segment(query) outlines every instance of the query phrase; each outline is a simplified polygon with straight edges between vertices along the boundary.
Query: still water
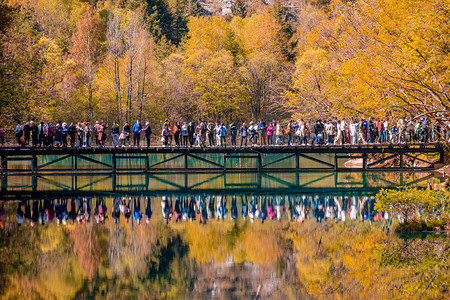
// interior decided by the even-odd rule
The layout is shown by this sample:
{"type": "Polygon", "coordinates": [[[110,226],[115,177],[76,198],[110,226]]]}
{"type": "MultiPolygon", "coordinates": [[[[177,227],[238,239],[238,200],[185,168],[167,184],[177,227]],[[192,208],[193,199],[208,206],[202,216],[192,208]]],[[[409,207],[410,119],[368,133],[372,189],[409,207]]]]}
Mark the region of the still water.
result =
{"type": "Polygon", "coordinates": [[[441,179],[429,173],[372,173],[277,173],[131,174],[83,176],[10,176],[2,178],[1,189],[0,276],[3,283],[0,287],[1,298],[56,298],[60,299],[89,298],[245,298],[297,299],[320,298],[446,298],[449,292],[449,240],[446,235],[430,234],[398,235],[391,230],[397,221],[396,216],[374,210],[375,196],[380,189],[406,185],[426,187],[429,182],[441,179]]]}

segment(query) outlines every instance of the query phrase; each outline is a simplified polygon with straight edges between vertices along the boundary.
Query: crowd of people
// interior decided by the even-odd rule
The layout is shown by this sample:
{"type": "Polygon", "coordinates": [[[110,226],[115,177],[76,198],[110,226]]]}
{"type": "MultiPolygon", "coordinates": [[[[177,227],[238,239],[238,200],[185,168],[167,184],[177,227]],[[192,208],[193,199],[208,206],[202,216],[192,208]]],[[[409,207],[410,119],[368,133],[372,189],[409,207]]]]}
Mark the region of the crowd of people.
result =
{"type": "MultiPolygon", "coordinates": [[[[126,122],[122,125],[114,121],[111,127],[102,121],[97,121],[93,124],[86,122],[71,123],[59,122],[57,124],[31,121],[24,124],[18,123],[14,130],[16,143],[21,146],[44,147],[86,147],[111,145],[115,147],[134,146],[138,147],[155,145],[182,147],[219,147],[234,146],[301,145],[365,144],[386,143],[422,143],[449,140],[450,130],[449,125],[442,126],[439,122],[431,122],[425,118],[401,118],[397,120],[367,118],[363,117],[359,119],[345,120],[332,119],[323,121],[319,120],[308,122],[302,119],[283,122],[272,121],[268,122],[263,121],[244,123],[240,125],[233,123],[229,124],[200,120],[196,122],[171,122],[166,119],[161,128],[153,132],[149,122],[142,125],[138,119],[133,125],[126,122]],[[146,141],[141,144],[141,139],[146,141]]],[[[5,145],[5,130],[0,124],[0,145],[5,145]]]]}
{"type": "MultiPolygon", "coordinates": [[[[222,221],[228,219],[234,221],[240,217],[244,221],[249,220],[252,224],[256,219],[263,223],[267,220],[282,220],[285,213],[289,221],[302,223],[307,219],[313,218],[318,222],[325,220],[340,221],[345,222],[346,220],[391,221],[388,213],[375,211],[374,206],[375,197],[366,196],[362,197],[350,196],[341,197],[323,196],[265,195],[202,195],[188,196],[161,196],[161,203],[162,220],[167,224],[172,220],[176,222],[188,221],[192,222],[196,220],[204,224],[214,219],[222,221]]],[[[153,214],[151,197],[116,197],[112,199],[112,209],[108,213],[107,200],[103,198],[82,197],[74,199],[38,200],[19,201],[17,204],[16,215],[17,224],[21,225],[26,222],[33,226],[37,224],[51,224],[56,220],[57,224],[66,225],[70,223],[77,223],[82,224],[88,222],[104,223],[111,216],[114,223],[119,223],[122,217],[126,222],[149,223],[153,214]]],[[[3,201],[0,208],[0,221],[3,226],[5,212],[3,201]]]]}

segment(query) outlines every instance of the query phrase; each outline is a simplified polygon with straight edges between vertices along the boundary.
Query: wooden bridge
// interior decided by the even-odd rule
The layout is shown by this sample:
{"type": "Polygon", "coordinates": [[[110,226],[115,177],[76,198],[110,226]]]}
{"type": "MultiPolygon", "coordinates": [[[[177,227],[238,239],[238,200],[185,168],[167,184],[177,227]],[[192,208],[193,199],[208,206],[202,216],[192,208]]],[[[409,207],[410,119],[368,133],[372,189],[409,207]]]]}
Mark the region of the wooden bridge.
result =
{"type": "Polygon", "coordinates": [[[0,148],[1,167],[0,174],[47,174],[51,173],[68,174],[81,174],[135,172],[155,173],[178,172],[319,172],[342,171],[405,171],[432,170],[442,165],[444,158],[444,146],[440,144],[402,144],[400,145],[383,145],[285,146],[231,147],[181,148],[172,147],[168,148],[156,147],[146,148],[132,147],[116,148],[110,147],[96,148],[20,148],[16,147],[0,148]]]}

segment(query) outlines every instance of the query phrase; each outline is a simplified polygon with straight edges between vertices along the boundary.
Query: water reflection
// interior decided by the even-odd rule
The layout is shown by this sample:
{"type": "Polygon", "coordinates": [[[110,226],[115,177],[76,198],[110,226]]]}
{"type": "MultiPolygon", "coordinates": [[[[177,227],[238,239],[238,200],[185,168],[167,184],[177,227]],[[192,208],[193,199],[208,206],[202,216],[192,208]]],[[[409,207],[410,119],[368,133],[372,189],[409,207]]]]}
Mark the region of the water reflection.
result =
{"type": "Polygon", "coordinates": [[[449,291],[449,239],[442,235],[429,235],[416,238],[397,236],[386,230],[398,217],[374,209],[375,194],[382,187],[394,187],[401,183],[424,187],[432,174],[378,173],[367,174],[345,173],[297,174],[168,174],[152,175],[132,174],[116,176],[12,176],[3,181],[0,208],[0,280],[6,284],[0,285],[0,298],[16,298],[20,295],[29,298],[244,298],[348,298],[443,298],[449,291]]]}
{"type": "Polygon", "coordinates": [[[254,297],[282,299],[290,296],[294,298],[337,296],[352,298],[357,296],[402,297],[412,296],[408,291],[413,290],[423,297],[440,297],[448,291],[448,239],[437,236],[426,236],[419,239],[401,238],[381,230],[392,217],[373,210],[373,196],[273,195],[183,195],[169,194],[159,197],[138,196],[122,194],[115,197],[83,197],[2,202],[1,263],[0,277],[7,282],[0,291],[5,298],[36,295],[41,298],[132,297],[167,298],[221,298],[254,297]],[[327,286],[340,287],[341,291],[327,290],[327,286]],[[427,272],[420,278],[420,267],[427,272]],[[383,283],[387,290],[375,288],[383,283]]]}
{"type": "MultiPolygon", "coordinates": [[[[370,222],[379,221],[385,222],[390,220],[391,216],[386,212],[374,210],[375,196],[340,196],[306,195],[299,196],[291,195],[204,195],[173,195],[169,194],[161,197],[131,196],[125,194],[114,198],[106,197],[86,197],[33,200],[25,200],[14,202],[17,208],[15,212],[16,220],[19,226],[25,221],[32,226],[50,224],[56,219],[56,223],[64,225],[71,223],[82,224],[93,221],[102,224],[112,219],[115,224],[125,221],[141,225],[143,219],[148,225],[155,211],[160,211],[155,215],[165,223],[192,222],[197,221],[201,224],[207,224],[213,220],[222,221],[248,221],[253,224],[256,220],[263,223],[267,220],[274,221],[286,220],[301,223],[308,219],[312,219],[319,223],[328,220],[335,222],[345,222],[349,220],[357,220],[370,222]]],[[[2,218],[5,217],[4,202],[2,202],[2,218]]],[[[12,200],[8,205],[14,205],[12,200]]]]}

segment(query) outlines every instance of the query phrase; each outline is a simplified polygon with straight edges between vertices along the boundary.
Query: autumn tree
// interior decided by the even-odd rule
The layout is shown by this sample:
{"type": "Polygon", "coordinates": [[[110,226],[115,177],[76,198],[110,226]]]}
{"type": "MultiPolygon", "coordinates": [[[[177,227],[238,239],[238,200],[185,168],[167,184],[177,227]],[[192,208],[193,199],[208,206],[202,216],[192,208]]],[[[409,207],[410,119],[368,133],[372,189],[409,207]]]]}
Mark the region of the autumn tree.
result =
{"type": "Polygon", "coordinates": [[[88,86],[88,91],[86,97],[87,103],[87,107],[89,114],[89,118],[92,119],[94,107],[93,100],[93,84],[95,76],[95,70],[100,54],[101,37],[100,26],[101,21],[98,16],[94,14],[91,5],[86,5],[86,11],[77,23],[77,32],[72,36],[73,46],[71,50],[71,55],[77,65],[83,73],[82,77],[84,78],[88,86]]]}
{"type": "Polygon", "coordinates": [[[113,70],[114,82],[115,97],[116,103],[117,121],[121,123],[122,117],[122,106],[121,101],[122,97],[121,92],[121,88],[120,67],[119,60],[124,54],[124,46],[122,24],[122,19],[120,14],[117,11],[115,14],[111,13],[109,14],[108,19],[106,33],[108,55],[111,57],[114,66],[113,70]]]}

